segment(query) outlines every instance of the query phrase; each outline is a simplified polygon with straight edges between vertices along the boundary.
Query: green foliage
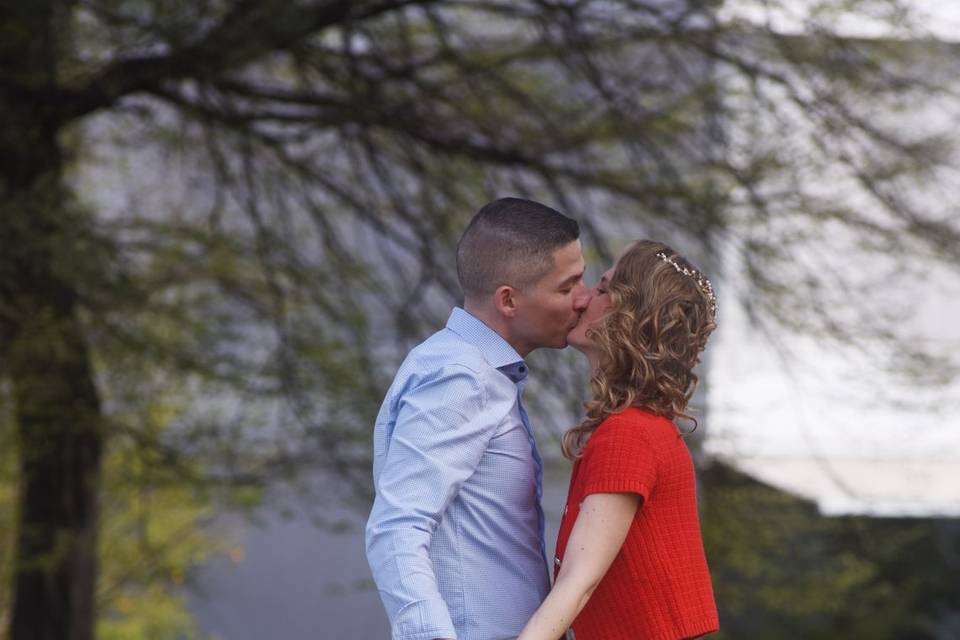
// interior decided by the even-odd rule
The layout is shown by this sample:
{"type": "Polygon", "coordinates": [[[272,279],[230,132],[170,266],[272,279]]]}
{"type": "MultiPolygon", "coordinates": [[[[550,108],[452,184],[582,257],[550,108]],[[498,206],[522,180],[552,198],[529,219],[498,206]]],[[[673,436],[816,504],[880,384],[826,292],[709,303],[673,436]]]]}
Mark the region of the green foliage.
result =
{"type": "MultiPolygon", "coordinates": [[[[97,601],[98,614],[97,637],[103,640],[136,640],[147,638],[193,639],[201,637],[185,604],[183,591],[192,569],[200,565],[213,554],[226,552],[228,540],[209,528],[212,506],[211,499],[185,477],[151,459],[146,449],[130,438],[117,435],[111,439],[103,470],[97,601]]],[[[10,605],[10,585],[15,555],[13,549],[16,508],[16,450],[13,446],[8,402],[0,402],[0,578],[0,624],[4,624],[10,605]]],[[[159,436],[174,421],[178,411],[175,401],[154,397],[143,404],[142,429],[159,436]]],[[[0,392],[0,399],[7,400],[7,394],[0,392]]]]}
{"type": "MultiPolygon", "coordinates": [[[[100,536],[100,570],[98,590],[98,639],[119,640],[142,638],[199,638],[185,603],[182,588],[191,569],[203,563],[212,553],[223,550],[225,544],[204,528],[213,512],[210,500],[174,471],[156,465],[137,443],[127,438],[114,437],[105,463],[100,536]]],[[[141,426],[145,432],[158,435],[176,419],[177,408],[160,398],[153,398],[143,406],[141,426]]]]}
{"type": "Polygon", "coordinates": [[[939,520],[903,520],[862,517],[824,517],[811,503],[764,485],[717,463],[702,472],[702,528],[721,618],[721,638],[775,638],[789,640],[863,638],[898,640],[906,638],[933,638],[950,613],[960,611],[960,596],[954,588],[960,578],[960,565],[943,565],[942,544],[947,540],[960,545],[960,531],[939,520]]]}

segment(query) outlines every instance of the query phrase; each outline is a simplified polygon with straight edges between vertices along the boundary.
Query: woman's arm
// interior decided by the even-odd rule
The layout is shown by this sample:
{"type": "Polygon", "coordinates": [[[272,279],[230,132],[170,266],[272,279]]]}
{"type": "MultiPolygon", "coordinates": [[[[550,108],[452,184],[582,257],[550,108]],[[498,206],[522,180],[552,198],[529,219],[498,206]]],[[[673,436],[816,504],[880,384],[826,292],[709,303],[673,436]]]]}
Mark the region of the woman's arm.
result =
{"type": "Polygon", "coordinates": [[[589,495],[583,502],[569,538],[561,567],[552,590],[527,624],[517,640],[555,640],[563,635],[578,613],[582,610],[619,551],[625,539],[634,516],[642,500],[641,495],[630,493],[599,493],[589,495]]]}

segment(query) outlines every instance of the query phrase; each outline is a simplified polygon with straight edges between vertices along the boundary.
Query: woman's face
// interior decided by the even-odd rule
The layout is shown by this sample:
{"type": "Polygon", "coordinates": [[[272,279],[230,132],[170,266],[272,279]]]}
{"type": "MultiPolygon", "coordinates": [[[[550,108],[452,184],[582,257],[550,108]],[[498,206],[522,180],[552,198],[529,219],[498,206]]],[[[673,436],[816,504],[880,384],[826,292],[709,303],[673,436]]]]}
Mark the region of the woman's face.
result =
{"type": "Polygon", "coordinates": [[[569,345],[589,355],[594,346],[589,336],[589,330],[594,327],[606,312],[609,306],[609,296],[607,292],[607,287],[614,274],[616,265],[607,270],[601,277],[597,285],[590,290],[590,299],[586,309],[580,317],[578,323],[570,332],[567,337],[569,345]]]}

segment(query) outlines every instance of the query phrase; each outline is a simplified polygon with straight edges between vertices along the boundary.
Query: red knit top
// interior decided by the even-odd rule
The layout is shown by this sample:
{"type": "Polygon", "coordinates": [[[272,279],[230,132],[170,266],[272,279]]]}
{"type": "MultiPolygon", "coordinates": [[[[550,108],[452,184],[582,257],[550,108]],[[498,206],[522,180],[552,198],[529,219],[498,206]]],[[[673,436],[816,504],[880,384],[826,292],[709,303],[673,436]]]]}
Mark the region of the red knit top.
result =
{"type": "Polygon", "coordinates": [[[605,419],[587,441],[582,456],[574,463],[567,502],[558,535],[555,574],[559,569],[580,505],[587,495],[595,493],[638,493],[643,499],[620,551],[572,626],[578,640],[674,640],[697,637],[718,630],[719,623],[698,520],[694,465],[677,427],[669,420],[633,407],[605,419]]]}

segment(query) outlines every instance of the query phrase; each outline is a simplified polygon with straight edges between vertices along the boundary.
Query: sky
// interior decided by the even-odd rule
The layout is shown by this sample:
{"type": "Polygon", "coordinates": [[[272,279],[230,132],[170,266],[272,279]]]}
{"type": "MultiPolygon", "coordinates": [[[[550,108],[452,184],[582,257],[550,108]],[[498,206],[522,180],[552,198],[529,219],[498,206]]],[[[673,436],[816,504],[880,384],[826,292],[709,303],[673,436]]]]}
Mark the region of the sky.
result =
{"type": "MultiPolygon", "coordinates": [[[[960,0],[905,0],[904,4],[913,12],[918,34],[954,41],[960,41],[960,0]]],[[[770,14],[763,8],[764,0],[729,0],[720,15],[727,18],[736,17],[754,21],[770,22],[778,31],[801,32],[804,16],[809,13],[809,8],[819,3],[812,0],[791,0],[780,3],[789,9],[770,14]]],[[[870,21],[861,16],[855,19],[840,17],[830,21],[844,34],[853,36],[878,37],[893,35],[888,22],[881,19],[870,21]]],[[[861,3],[871,4],[880,8],[889,3],[885,0],[861,3]]],[[[899,35],[906,35],[905,29],[899,29],[899,35]]]]}

